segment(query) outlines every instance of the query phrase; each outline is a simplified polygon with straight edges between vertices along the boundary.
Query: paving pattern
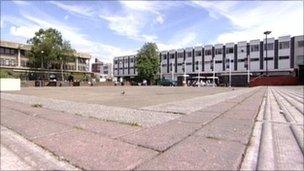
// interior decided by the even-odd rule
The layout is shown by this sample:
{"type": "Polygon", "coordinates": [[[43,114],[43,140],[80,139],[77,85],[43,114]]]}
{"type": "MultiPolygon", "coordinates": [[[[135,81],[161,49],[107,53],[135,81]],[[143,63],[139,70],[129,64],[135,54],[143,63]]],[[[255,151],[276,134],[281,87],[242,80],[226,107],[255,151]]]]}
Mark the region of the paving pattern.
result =
{"type": "MultiPolygon", "coordinates": [[[[303,106],[303,94],[298,87],[259,87],[251,89],[244,89],[204,96],[176,102],[176,109],[168,107],[174,102],[164,103],[162,107],[154,105],[144,109],[132,109],[120,107],[112,107],[95,104],[85,104],[77,102],[24,95],[1,93],[1,138],[7,131],[14,132],[24,138],[24,142],[41,147],[54,156],[59,163],[64,162],[69,167],[73,167],[77,169],[94,170],[106,169],[115,170],[216,170],[260,169],[275,170],[279,169],[290,170],[303,170],[303,111],[299,107],[303,106]],[[130,117],[129,113],[119,113],[125,111],[132,113],[134,118],[147,116],[147,120],[153,120],[149,122],[139,122],[144,125],[129,124],[129,120],[109,120],[105,116],[130,117]],[[158,122],[153,121],[156,114],[156,119],[165,120],[158,122]],[[36,103],[43,106],[31,106],[36,103]],[[70,106],[77,108],[70,110],[70,106]],[[90,105],[83,109],[84,105],[90,105]],[[182,109],[190,109],[191,112],[182,109]],[[65,103],[60,106],[59,102],[65,103]],[[103,114],[104,109],[107,114],[103,114]]],[[[48,165],[33,165],[30,161],[43,161],[37,156],[21,162],[16,168],[21,167],[34,169],[55,168],[48,165]]],[[[7,137],[10,141],[1,139],[1,146],[5,147],[4,152],[8,156],[13,153],[19,155],[17,148],[13,148],[11,140],[7,137]]],[[[30,147],[20,146],[26,148],[30,147]]]]}
{"type": "Polygon", "coordinates": [[[303,156],[304,152],[303,132],[304,130],[303,121],[303,89],[301,91],[288,87],[269,87],[266,95],[263,101],[261,109],[257,118],[251,141],[251,145],[248,149],[241,169],[249,170],[247,169],[254,170],[258,169],[261,170],[303,170],[304,166],[304,160],[303,156]]]}

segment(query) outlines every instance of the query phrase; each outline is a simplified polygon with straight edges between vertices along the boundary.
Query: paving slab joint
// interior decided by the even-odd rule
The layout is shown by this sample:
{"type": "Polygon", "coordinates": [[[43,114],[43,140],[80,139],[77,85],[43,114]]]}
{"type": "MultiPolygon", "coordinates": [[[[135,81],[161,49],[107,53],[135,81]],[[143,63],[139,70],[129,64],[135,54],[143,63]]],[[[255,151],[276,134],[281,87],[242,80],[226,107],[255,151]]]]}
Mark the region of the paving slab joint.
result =
{"type": "Polygon", "coordinates": [[[40,145],[35,143],[31,140],[23,136],[17,132],[16,132],[12,129],[8,127],[4,126],[1,123],[1,127],[2,127],[21,137],[23,138],[27,141],[37,146],[45,151],[55,158],[59,161],[61,161],[67,163],[72,166],[76,168],[78,170],[84,170],[86,169],[78,165],[76,165],[72,163],[68,160],[60,156],[59,156],[55,153],[51,151],[50,151],[46,148],[40,145]]]}

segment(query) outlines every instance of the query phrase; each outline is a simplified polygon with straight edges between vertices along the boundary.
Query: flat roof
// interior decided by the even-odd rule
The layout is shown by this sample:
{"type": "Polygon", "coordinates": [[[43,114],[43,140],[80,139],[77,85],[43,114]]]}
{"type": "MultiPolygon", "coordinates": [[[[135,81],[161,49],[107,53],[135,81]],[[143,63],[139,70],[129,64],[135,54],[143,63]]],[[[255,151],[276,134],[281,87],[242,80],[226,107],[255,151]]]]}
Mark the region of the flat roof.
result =
{"type": "MultiPolygon", "coordinates": [[[[1,40],[0,46],[3,47],[11,48],[15,49],[30,50],[32,45],[28,44],[17,43],[15,42],[3,40],[1,40]]],[[[91,55],[87,53],[80,52],[76,52],[75,54],[74,52],[74,56],[82,58],[90,59],[91,57],[91,55]]]]}

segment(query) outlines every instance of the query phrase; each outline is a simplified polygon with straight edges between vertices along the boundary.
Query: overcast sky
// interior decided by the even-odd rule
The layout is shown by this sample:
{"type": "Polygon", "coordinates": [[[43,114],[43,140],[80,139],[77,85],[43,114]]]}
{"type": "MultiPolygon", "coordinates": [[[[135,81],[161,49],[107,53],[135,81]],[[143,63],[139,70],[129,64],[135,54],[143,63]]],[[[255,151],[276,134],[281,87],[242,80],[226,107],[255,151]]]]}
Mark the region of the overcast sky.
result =
{"type": "Polygon", "coordinates": [[[25,43],[28,38],[33,37],[35,31],[41,28],[53,27],[61,31],[65,39],[69,40],[74,48],[79,51],[90,53],[93,57],[97,57],[105,61],[111,61],[114,56],[126,55],[134,53],[146,42],[156,42],[160,50],[165,50],[217,43],[221,43],[234,42],[253,39],[263,38],[263,31],[267,30],[271,30],[274,37],[289,35],[293,36],[303,34],[303,1],[246,1],[172,1],[81,1],[1,1],[1,39],[25,43]]]}

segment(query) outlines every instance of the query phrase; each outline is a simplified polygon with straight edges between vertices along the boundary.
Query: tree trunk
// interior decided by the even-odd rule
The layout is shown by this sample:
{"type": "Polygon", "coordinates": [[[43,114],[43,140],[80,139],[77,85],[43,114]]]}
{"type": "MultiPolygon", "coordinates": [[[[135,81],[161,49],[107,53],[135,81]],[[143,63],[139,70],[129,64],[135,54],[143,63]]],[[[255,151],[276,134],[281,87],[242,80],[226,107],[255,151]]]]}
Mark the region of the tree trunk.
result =
{"type": "Polygon", "coordinates": [[[61,81],[64,81],[63,70],[63,61],[61,61],[61,67],[60,65],[61,71],[61,81]]]}

